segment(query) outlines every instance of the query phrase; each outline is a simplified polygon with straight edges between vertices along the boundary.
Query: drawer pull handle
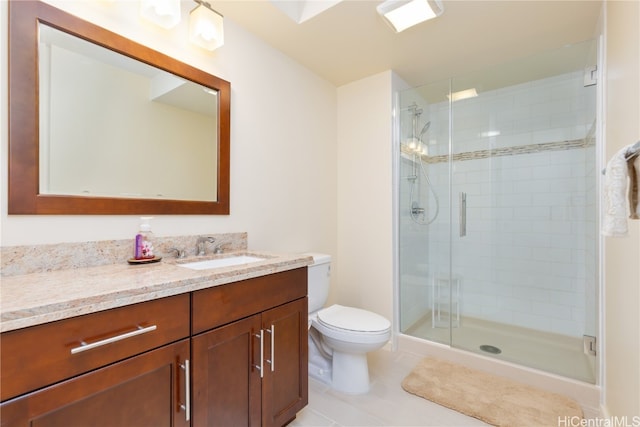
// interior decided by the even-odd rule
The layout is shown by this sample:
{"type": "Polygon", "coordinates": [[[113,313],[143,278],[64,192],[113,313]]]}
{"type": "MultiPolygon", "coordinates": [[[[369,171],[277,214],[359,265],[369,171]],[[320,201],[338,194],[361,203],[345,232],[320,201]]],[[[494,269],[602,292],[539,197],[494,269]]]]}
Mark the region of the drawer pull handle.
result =
{"type": "Polygon", "coordinates": [[[88,344],[82,341],[80,346],[71,349],[71,354],[76,354],[82,352],[105,345],[129,338],[156,330],[158,326],[153,325],[146,327],[142,327],[138,325],[136,330],[88,344]]]}

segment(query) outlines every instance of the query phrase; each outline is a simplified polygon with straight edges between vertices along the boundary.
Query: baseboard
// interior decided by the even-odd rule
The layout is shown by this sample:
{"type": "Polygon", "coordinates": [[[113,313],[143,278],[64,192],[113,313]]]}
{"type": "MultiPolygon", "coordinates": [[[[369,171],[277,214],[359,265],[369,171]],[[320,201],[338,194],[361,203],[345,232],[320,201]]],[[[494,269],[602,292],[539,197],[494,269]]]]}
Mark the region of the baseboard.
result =
{"type": "Polygon", "coordinates": [[[602,418],[611,419],[611,415],[610,412],[605,404],[601,404],[600,407],[600,415],[602,418]]]}

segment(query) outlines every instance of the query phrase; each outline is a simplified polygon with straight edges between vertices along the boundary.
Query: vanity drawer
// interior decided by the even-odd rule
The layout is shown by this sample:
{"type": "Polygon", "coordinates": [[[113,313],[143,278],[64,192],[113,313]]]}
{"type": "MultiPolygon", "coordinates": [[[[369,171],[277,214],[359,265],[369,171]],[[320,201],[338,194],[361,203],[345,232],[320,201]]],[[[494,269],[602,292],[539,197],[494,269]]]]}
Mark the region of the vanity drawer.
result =
{"type": "Polygon", "coordinates": [[[0,387],[0,397],[2,401],[76,375],[189,336],[189,323],[190,307],[189,294],[175,296],[76,317],[18,330],[6,332],[0,335],[1,354],[0,387]]]}
{"type": "Polygon", "coordinates": [[[192,335],[196,334],[272,308],[303,297],[307,296],[307,267],[300,268],[218,286],[194,292],[192,302],[192,335]]]}

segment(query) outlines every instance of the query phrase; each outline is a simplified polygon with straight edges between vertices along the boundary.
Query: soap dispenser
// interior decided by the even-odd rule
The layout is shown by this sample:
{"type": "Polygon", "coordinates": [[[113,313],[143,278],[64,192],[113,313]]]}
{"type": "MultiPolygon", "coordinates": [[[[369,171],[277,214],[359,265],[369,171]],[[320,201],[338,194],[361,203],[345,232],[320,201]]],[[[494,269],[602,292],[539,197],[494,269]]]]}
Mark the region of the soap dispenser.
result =
{"type": "Polygon", "coordinates": [[[137,260],[151,259],[155,258],[153,244],[153,234],[151,230],[151,226],[149,222],[153,217],[141,217],[140,228],[135,239],[135,243],[134,258],[137,260]]]}

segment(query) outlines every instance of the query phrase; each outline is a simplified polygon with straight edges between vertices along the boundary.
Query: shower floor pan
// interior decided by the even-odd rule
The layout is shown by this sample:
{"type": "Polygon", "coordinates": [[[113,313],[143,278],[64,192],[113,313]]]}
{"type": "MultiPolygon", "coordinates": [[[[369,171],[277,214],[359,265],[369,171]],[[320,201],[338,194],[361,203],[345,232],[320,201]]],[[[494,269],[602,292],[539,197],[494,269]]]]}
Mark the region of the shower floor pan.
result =
{"type": "MultiPolygon", "coordinates": [[[[544,332],[474,318],[462,317],[460,323],[460,327],[453,328],[451,332],[453,347],[484,355],[592,384],[595,384],[595,357],[584,354],[582,339],[544,332]],[[502,351],[498,354],[493,354],[481,350],[480,346],[491,346],[502,351]]],[[[431,317],[429,314],[402,333],[415,337],[444,344],[449,344],[449,328],[431,327],[431,317]]]]}

